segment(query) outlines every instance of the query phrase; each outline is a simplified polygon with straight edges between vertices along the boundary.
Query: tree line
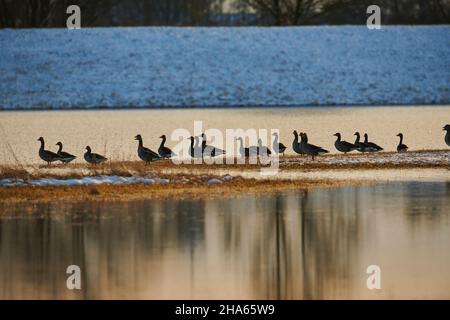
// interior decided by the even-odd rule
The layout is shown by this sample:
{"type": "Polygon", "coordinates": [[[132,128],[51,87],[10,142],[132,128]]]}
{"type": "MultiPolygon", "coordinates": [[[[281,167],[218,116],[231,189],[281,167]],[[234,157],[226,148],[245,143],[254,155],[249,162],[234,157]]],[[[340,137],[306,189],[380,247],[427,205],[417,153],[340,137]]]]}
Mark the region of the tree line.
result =
{"type": "Polygon", "coordinates": [[[66,9],[69,5],[75,4],[80,6],[82,14],[82,27],[111,26],[157,26],[161,25],[178,26],[224,26],[247,25],[282,26],[293,25],[354,24],[365,24],[367,16],[366,9],[369,5],[377,4],[381,8],[383,24],[442,24],[450,22],[450,0],[100,0],[94,1],[80,0],[0,0],[0,28],[19,28],[64,27],[67,18],[66,9]]]}

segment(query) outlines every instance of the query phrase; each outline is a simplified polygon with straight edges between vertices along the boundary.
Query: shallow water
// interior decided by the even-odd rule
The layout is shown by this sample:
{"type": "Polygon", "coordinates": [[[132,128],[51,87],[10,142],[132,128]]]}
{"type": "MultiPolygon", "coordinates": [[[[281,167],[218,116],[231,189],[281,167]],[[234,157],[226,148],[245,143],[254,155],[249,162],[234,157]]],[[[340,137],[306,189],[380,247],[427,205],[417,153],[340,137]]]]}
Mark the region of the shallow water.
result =
{"type": "Polygon", "coordinates": [[[0,208],[3,213],[0,218],[0,299],[37,298],[75,298],[98,299],[108,298],[173,299],[197,298],[214,299],[333,299],[340,298],[361,299],[450,298],[450,182],[422,183],[398,183],[321,189],[266,196],[243,196],[236,198],[208,200],[180,200],[140,201],[124,203],[112,202],[57,203],[8,205],[0,208]],[[82,272],[82,291],[66,290],[66,267],[73,264],[80,265],[82,272]],[[370,264],[381,267],[381,290],[368,290],[366,269],[370,264]]]}
{"type": "Polygon", "coordinates": [[[15,164],[14,154],[21,164],[43,163],[38,156],[39,143],[36,138],[43,136],[46,140],[46,148],[57,151],[56,142],[62,141],[66,150],[78,156],[77,162],[82,162],[85,145],[90,145],[94,151],[105,155],[112,160],[137,160],[135,135],[139,133],[143,136],[145,145],[156,151],[160,142],[159,135],[166,134],[168,138],[167,146],[172,147],[179,141],[170,141],[170,135],[174,129],[185,128],[192,132],[195,119],[203,122],[203,130],[216,128],[225,133],[225,129],[280,129],[280,140],[288,147],[287,154],[292,153],[293,130],[308,132],[311,142],[335,152],[333,133],[341,132],[345,140],[354,141],[353,133],[357,131],[369,133],[370,140],[379,144],[389,151],[394,151],[398,143],[397,133],[404,132],[405,142],[412,150],[449,148],[444,141],[443,125],[450,123],[449,106],[406,107],[330,107],[276,108],[191,109],[119,110],[65,111],[7,112],[0,112],[0,130],[0,164],[15,164]]]}

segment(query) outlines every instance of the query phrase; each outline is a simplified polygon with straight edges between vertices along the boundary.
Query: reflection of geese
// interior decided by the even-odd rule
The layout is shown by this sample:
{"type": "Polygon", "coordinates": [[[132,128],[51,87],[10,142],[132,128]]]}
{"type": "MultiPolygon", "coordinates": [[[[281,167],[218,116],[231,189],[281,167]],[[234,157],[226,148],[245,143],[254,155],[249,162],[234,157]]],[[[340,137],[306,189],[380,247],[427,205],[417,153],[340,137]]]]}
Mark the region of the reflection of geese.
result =
{"type": "Polygon", "coordinates": [[[298,134],[296,130],[293,131],[294,137],[294,139],[292,143],[292,149],[298,154],[303,155],[304,153],[301,147],[301,143],[298,142],[298,134]]]}
{"type": "Polygon", "coordinates": [[[76,156],[73,155],[69,153],[62,151],[63,147],[62,143],[61,142],[57,142],[59,143],[55,144],[59,146],[59,148],[57,153],[61,160],[59,160],[65,164],[66,164],[76,159],[76,156]]]}
{"type": "Polygon", "coordinates": [[[39,137],[37,140],[41,142],[41,145],[39,151],[39,155],[41,159],[45,161],[49,166],[52,162],[56,161],[61,160],[61,157],[57,154],[51,151],[47,150],[45,150],[45,144],[44,139],[43,137],[39,137]]]}
{"type": "Polygon", "coordinates": [[[341,134],[339,133],[334,134],[337,138],[334,145],[337,150],[346,154],[348,152],[350,152],[356,149],[356,146],[353,144],[346,141],[342,141],[341,138],[341,134]]]}
{"type": "Polygon", "coordinates": [[[158,149],[158,152],[160,157],[168,159],[174,156],[176,156],[175,155],[172,150],[167,147],[165,147],[166,137],[165,135],[160,136],[160,137],[162,140],[160,145],[158,149]]]}
{"type": "Polygon", "coordinates": [[[191,136],[189,139],[190,139],[190,143],[189,154],[192,158],[202,158],[202,149],[199,145],[199,139],[200,138],[191,136]],[[196,143],[195,147],[194,145],[194,139],[196,143]]]}
{"type": "Polygon", "coordinates": [[[143,146],[143,140],[140,134],[139,134],[135,136],[135,140],[137,140],[139,142],[137,152],[140,159],[147,163],[160,158],[158,154],[155,152],[143,146]]]}
{"type": "Polygon", "coordinates": [[[286,149],[286,147],[283,143],[279,142],[279,138],[278,133],[276,133],[276,132],[272,134],[275,138],[273,142],[273,147],[272,145],[274,152],[275,152],[279,154],[281,153],[284,157],[284,153],[286,149]]]}
{"type": "Polygon", "coordinates": [[[303,151],[307,154],[312,156],[312,160],[314,160],[314,157],[320,154],[325,153],[329,153],[329,151],[322,148],[318,146],[313,145],[308,143],[308,137],[306,133],[301,133],[302,141],[301,143],[303,151]]]}
{"type": "Polygon", "coordinates": [[[243,157],[248,158],[250,156],[250,152],[249,148],[244,147],[243,139],[244,138],[240,137],[236,139],[239,141],[240,141],[239,152],[242,158],[243,157]]]}
{"type": "Polygon", "coordinates": [[[84,154],[84,158],[88,163],[93,164],[98,164],[106,161],[107,159],[107,158],[101,155],[94,153],[92,153],[90,146],[86,146],[86,153],[84,154]]]}
{"type": "Polygon", "coordinates": [[[372,142],[369,142],[368,139],[368,135],[366,132],[364,135],[365,138],[364,143],[367,147],[369,152],[375,152],[382,151],[383,149],[383,148],[372,142]]]}
{"type": "Polygon", "coordinates": [[[213,146],[207,145],[207,141],[206,134],[204,133],[201,134],[202,140],[202,150],[203,156],[208,156],[213,157],[225,154],[225,150],[220,149],[213,146]]]}
{"type": "Polygon", "coordinates": [[[271,150],[267,147],[262,145],[262,139],[258,139],[258,147],[257,151],[259,156],[270,156],[271,154],[271,150]]]}
{"type": "Polygon", "coordinates": [[[445,131],[446,131],[445,140],[446,143],[449,147],[450,145],[450,125],[448,124],[443,127],[444,132],[445,131]]]}
{"type": "Polygon", "coordinates": [[[406,152],[408,150],[408,146],[404,144],[403,143],[403,135],[404,134],[400,133],[396,135],[399,137],[400,137],[400,139],[399,143],[397,147],[397,151],[400,152],[406,152]]]}

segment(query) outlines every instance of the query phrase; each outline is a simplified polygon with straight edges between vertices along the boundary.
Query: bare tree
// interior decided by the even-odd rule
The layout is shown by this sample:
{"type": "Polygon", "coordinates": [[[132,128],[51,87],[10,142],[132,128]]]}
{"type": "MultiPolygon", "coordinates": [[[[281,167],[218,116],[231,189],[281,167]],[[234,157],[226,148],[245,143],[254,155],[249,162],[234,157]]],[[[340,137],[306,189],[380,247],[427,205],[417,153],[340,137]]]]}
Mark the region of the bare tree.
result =
{"type": "Polygon", "coordinates": [[[254,10],[261,13],[263,15],[268,15],[272,17],[275,25],[296,25],[309,23],[316,18],[326,14],[333,10],[350,4],[354,2],[354,0],[241,0],[254,10]]]}

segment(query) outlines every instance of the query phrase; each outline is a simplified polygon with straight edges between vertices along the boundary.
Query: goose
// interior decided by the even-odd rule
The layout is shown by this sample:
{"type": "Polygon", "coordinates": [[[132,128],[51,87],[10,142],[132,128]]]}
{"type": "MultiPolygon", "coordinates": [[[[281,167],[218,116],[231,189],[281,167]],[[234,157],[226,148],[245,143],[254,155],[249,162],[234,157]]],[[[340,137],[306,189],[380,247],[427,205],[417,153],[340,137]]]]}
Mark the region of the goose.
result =
{"type": "MultiPolygon", "coordinates": [[[[292,149],[298,154],[303,155],[304,153],[301,146],[301,143],[298,142],[298,134],[296,130],[293,131],[294,137],[294,139],[292,143],[292,149]]],[[[299,134],[302,135],[302,133],[299,134]]]]}
{"type": "Polygon", "coordinates": [[[314,157],[320,154],[325,153],[329,153],[329,151],[320,147],[308,143],[308,137],[306,133],[302,133],[301,135],[302,139],[302,148],[305,153],[312,156],[312,160],[314,160],[314,157]]]}
{"type": "Polygon", "coordinates": [[[337,150],[346,154],[348,152],[350,152],[356,149],[356,146],[353,144],[346,141],[342,141],[341,139],[341,135],[340,133],[336,133],[333,135],[337,137],[337,139],[334,145],[337,150]]]}
{"type": "Polygon", "coordinates": [[[278,132],[277,134],[276,132],[272,134],[275,138],[273,142],[273,146],[272,146],[274,151],[278,154],[280,154],[281,153],[284,157],[284,153],[286,149],[286,147],[283,143],[279,142],[278,132]]]}
{"type": "Polygon", "coordinates": [[[148,163],[154,160],[160,159],[160,156],[155,152],[143,146],[143,141],[142,136],[139,134],[135,136],[135,140],[139,141],[138,142],[138,147],[137,152],[140,159],[147,163],[148,163]]]}
{"type": "Polygon", "coordinates": [[[445,140],[446,143],[449,147],[450,145],[450,125],[448,124],[443,127],[444,132],[445,131],[446,131],[445,140]]]}
{"type": "Polygon", "coordinates": [[[200,138],[191,136],[191,137],[187,138],[192,142],[190,142],[189,155],[193,158],[203,158],[202,148],[199,145],[199,139],[200,138]],[[196,143],[195,147],[194,145],[194,139],[196,143]]]}
{"type": "Polygon", "coordinates": [[[176,156],[173,152],[172,150],[167,147],[165,147],[166,137],[166,135],[159,136],[161,137],[159,138],[162,139],[161,143],[158,149],[158,153],[161,158],[165,158],[168,159],[172,157],[176,156]]]}
{"type": "Polygon", "coordinates": [[[258,139],[258,147],[257,152],[259,156],[270,156],[272,152],[271,151],[268,147],[262,145],[262,139],[258,139]]]}
{"type": "Polygon", "coordinates": [[[364,143],[370,149],[367,151],[371,152],[375,152],[382,151],[383,149],[383,148],[374,143],[368,141],[368,135],[366,132],[364,135],[365,138],[364,143]]]}
{"type": "Polygon", "coordinates": [[[354,134],[356,137],[354,144],[355,146],[357,151],[362,152],[367,152],[372,150],[372,148],[369,148],[365,143],[361,142],[360,141],[360,134],[359,132],[355,132],[354,134]]]}
{"type": "Polygon", "coordinates": [[[90,146],[86,146],[86,151],[84,155],[84,159],[87,160],[85,161],[91,164],[98,164],[107,161],[107,158],[101,155],[94,153],[92,153],[90,146]]]}
{"type": "Polygon", "coordinates": [[[203,133],[201,134],[202,142],[202,148],[201,146],[203,156],[208,156],[213,157],[221,155],[223,155],[226,153],[225,150],[220,149],[210,145],[207,145],[207,138],[205,133],[203,133]]]}
{"type": "Polygon", "coordinates": [[[258,154],[258,146],[250,146],[248,147],[250,155],[251,156],[257,156],[258,154]]]}
{"type": "Polygon", "coordinates": [[[39,157],[49,165],[52,163],[52,162],[61,160],[61,157],[57,154],[51,151],[47,150],[45,150],[45,145],[44,138],[42,137],[40,137],[36,140],[39,141],[41,143],[39,151],[39,157]]]}
{"type": "Polygon", "coordinates": [[[58,146],[59,146],[58,153],[57,151],[58,156],[62,159],[60,161],[65,164],[66,164],[76,159],[76,156],[73,155],[69,153],[62,151],[63,147],[62,143],[60,142],[59,142],[55,144],[58,146]]]}
{"type": "Polygon", "coordinates": [[[250,156],[250,152],[249,148],[244,147],[243,139],[244,138],[240,137],[235,140],[240,141],[239,152],[242,158],[243,157],[248,158],[250,156]]]}
{"type": "Polygon", "coordinates": [[[408,146],[404,144],[403,143],[403,135],[404,134],[400,133],[396,135],[399,137],[400,137],[400,139],[399,143],[397,147],[397,151],[400,153],[401,152],[407,152],[408,148],[408,146]]]}

